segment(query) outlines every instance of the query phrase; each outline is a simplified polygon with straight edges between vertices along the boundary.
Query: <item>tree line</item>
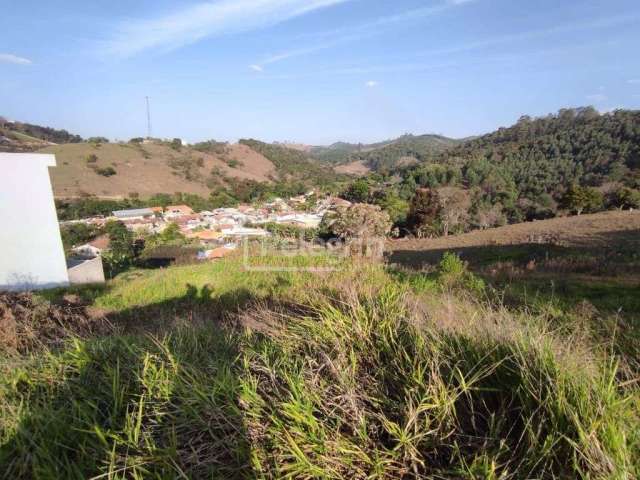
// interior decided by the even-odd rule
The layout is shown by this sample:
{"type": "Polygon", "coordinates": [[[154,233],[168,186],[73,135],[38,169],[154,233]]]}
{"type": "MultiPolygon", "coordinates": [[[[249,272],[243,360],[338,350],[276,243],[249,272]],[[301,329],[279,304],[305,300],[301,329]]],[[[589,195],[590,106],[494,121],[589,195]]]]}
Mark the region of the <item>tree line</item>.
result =
{"type": "Polygon", "coordinates": [[[535,119],[523,117],[513,126],[463,143],[438,154],[433,154],[418,165],[378,172],[353,182],[341,193],[346,200],[376,204],[388,211],[399,231],[421,235],[443,235],[539,219],[551,218],[561,214],[579,214],[615,208],[640,208],[640,112],[620,110],[609,114],[600,114],[592,108],[560,110],[557,114],[535,119]],[[420,219],[430,218],[428,226],[420,219]]]}

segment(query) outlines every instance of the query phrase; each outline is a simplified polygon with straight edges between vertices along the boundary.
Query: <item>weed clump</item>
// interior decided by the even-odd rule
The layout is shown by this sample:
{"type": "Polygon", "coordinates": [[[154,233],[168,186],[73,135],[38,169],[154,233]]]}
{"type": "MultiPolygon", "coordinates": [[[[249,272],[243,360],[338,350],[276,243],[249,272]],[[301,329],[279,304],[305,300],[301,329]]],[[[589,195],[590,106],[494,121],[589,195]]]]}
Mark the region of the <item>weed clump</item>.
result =
{"type": "Polygon", "coordinates": [[[483,280],[469,271],[466,263],[462,261],[460,257],[454,253],[449,252],[445,252],[438,266],[438,279],[443,286],[449,288],[465,289],[474,293],[482,293],[485,288],[485,284],[483,280]]]}

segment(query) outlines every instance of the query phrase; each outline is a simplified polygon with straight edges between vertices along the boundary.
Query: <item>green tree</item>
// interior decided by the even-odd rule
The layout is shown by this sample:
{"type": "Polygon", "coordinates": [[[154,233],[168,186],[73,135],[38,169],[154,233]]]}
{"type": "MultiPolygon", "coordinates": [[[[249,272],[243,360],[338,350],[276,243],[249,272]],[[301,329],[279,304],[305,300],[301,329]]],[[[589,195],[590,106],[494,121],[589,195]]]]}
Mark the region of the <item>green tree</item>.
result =
{"type": "Polygon", "coordinates": [[[389,232],[391,228],[391,221],[388,214],[378,206],[362,203],[344,207],[340,207],[334,212],[328,212],[323,219],[320,227],[320,231],[325,231],[351,245],[358,245],[357,249],[350,248],[351,253],[359,255],[364,254],[376,257],[381,256],[383,250],[382,240],[389,232]]]}
{"type": "Polygon", "coordinates": [[[640,208],[640,191],[625,187],[623,187],[614,192],[613,198],[613,204],[616,208],[625,209],[636,208],[640,208]]]}
{"type": "Polygon", "coordinates": [[[358,179],[350,185],[345,192],[341,195],[344,199],[354,203],[368,203],[370,196],[370,187],[368,183],[365,179],[358,179]]]}
{"type": "Polygon", "coordinates": [[[584,212],[594,212],[602,209],[604,202],[604,198],[601,192],[591,187],[582,187],[574,183],[568,190],[564,198],[564,203],[567,208],[578,215],[580,215],[584,212]]]}
{"type": "Polygon", "coordinates": [[[110,241],[109,250],[102,255],[105,266],[109,277],[113,277],[118,273],[127,269],[132,263],[135,257],[135,252],[133,239],[133,235],[121,221],[109,221],[105,226],[105,231],[108,236],[110,241]]]}
{"type": "Polygon", "coordinates": [[[74,223],[60,228],[60,231],[65,251],[69,251],[73,247],[84,244],[94,239],[99,234],[99,230],[95,226],[82,223],[74,223]]]}
{"type": "Polygon", "coordinates": [[[440,224],[441,206],[439,196],[435,189],[420,188],[416,192],[411,202],[407,219],[407,226],[412,233],[420,238],[437,234],[440,230],[440,224]]]}

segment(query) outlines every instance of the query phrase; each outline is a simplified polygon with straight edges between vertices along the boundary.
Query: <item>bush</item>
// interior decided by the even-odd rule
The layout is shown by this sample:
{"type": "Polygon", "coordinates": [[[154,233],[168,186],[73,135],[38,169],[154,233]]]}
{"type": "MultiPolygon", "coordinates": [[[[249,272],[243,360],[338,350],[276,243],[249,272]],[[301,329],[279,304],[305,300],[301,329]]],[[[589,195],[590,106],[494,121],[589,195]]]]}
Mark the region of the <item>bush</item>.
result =
{"type": "Polygon", "coordinates": [[[180,151],[182,148],[182,140],[179,138],[174,138],[170,143],[170,148],[174,149],[172,150],[180,151]]]}
{"type": "Polygon", "coordinates": [[[112,167],[108,167],[102,168],[98,168],[94,171],[98,174],[105,177],[109,177],[117,174],[116,170],[112,167]]]}
{"type": "Polygon", "coordinates": [[[98,159],[98,157],[94,154],[90,154],[86,156],[86,160],[85,158],[87,164],[93,164],[97,163],[98,159]]]}
{"type": "Polygon", "coordinates": [[[445,252],[438,266],[438,275],[440,283],[447,288],[456,288],[465,289],[473,293],[482,293],[485,288],[484,281],[474,275],[469,271],[466,263],[462,261],[457,254],[449,252],[445,252]]]}
{"type": "Polygon", "coordinates": [[[321,228],[329,232],[330,234],[343,240],[350,241],[355,239],[378,238],[383,238],[388,234],[391,226],[390,216],[378,206],[367,204],[354,204],[348,207],[340,207],[334,212],[328,212],[323,219],[321,228]]]}

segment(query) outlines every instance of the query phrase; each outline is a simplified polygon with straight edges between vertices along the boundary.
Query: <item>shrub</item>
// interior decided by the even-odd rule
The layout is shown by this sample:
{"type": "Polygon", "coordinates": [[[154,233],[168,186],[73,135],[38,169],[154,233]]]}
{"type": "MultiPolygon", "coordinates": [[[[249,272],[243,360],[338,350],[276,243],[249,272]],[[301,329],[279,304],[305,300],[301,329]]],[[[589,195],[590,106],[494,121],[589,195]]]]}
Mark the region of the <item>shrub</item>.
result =
{"type": "Polygon", "coordinates": [[[117,174],[116,170],[112,167],[108,167],[102,168],[98,168],[94,171],[98,174],[105,177],[109,177],[117,174]]]}
{"type": "Polygon", "coordinates": [[[98,159],[97,155],[93,154],[88,154],[85,159],[87,164],[93,164],[97,163],[98,159]]]}
{"type": "Polygon", "coordinates": [[[466,263],[462,261],[460,257],[456,254],[451,252],[445,252],[438,266],[438,275],[440,283],[447,288],[460,288],[465,289],[473,293],[483,293],[485,286],[484,281],[473,274],[469,271],[466,263]]]}
{"type": "Polygon", "coordinates": [[[182,148],[182,140],[179,138],[174,138],[170,143],[170,148],[174,149],[172,150],[180,151],[182,148]]]}
{"type": "Polygon", "coordinates": [[[225,161],[227,162],[226,163],[229,167],[234,168],[240,167],[244,165],[243,163],[236,159],[229,159],[225,161]]]}

